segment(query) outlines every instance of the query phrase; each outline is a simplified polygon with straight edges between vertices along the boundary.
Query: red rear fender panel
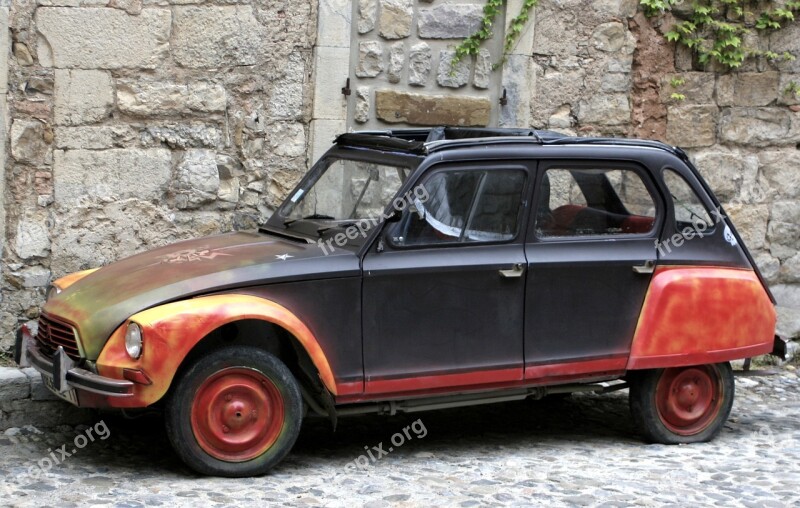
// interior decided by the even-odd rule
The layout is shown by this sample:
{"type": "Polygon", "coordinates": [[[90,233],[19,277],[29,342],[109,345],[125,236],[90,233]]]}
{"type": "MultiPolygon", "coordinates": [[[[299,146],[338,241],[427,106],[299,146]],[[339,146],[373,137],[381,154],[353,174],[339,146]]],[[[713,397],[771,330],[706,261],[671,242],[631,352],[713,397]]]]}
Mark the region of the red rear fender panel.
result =
{"type": "Polygon", "coordinates": [[[180,365],[195,345],[214,330],[228,323],[248,319],[263,320],[280,326],[292,334],[305,349],[318,371],[323,384],[335,395],[337,391],[333,373],[324,352],[311,332],[293,313],[275,302],[252,296],[228,294],[204,297],[162,305],[136,314],[129,320],[141,325],[143,333],[143,352],[139,359],[133,361],[126,352],[124,340],[127,323],[118,328],[111,337],[97,360],[97,370],[100,375],[118,379],[126,379],[125,370],[129,370],[127,378],[136,377],[141,381],[143,373],[150,384],[136,384],[133,397],[107,399],[108,404],[113,407],[131,408],[149,406],[165,396],[180,365]]]}
{"type": "Polygon", "coordinates": [[[646,297],[633,340],[627,369],[645,369],[713,363],[767,354],[772,351],[776,321],[776,312],[765,290],[754,271],[741,269],[706,267],[664,266],[656,270],[646,297]]]}

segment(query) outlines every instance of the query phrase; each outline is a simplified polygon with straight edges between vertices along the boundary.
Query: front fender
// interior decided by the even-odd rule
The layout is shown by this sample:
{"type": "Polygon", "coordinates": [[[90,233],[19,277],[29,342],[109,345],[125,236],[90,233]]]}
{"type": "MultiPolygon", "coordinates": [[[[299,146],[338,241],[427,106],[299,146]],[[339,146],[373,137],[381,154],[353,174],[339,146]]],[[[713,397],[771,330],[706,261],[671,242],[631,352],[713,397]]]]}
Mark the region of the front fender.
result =
{"type": "Polygon", "coordinates": [[[111,401],[115,407],[146,407],[161,399],[167,392],[180,365],[197,343],[213,331],[228,323],[248,319],[262,320],[279,326],[291,333],[306,351],[317,369],[324,385],[333,395],[337,393],[333,374],[325,354],[314,336],[304,323],[286,308],[272,301],[249,295],[227,294],[202,297],[166,304],[140,312],[128,319],[143,327],[143,350],[139,359],[131,359],[126,352],[124,343],[127,321],[114,332],[96,361],[98,373],[104,376],[120,379],[125,378],[125,370],[144,372],[151,384],[136,384],[133,397],[111,401]]]}
{"type": "Polygon", "coordinates": [[[90,269],[72,273],[62,277],[52,282],[52,284],[62,291],[66,289],[75,283],[100,269],[98,268],[90,269]]]}

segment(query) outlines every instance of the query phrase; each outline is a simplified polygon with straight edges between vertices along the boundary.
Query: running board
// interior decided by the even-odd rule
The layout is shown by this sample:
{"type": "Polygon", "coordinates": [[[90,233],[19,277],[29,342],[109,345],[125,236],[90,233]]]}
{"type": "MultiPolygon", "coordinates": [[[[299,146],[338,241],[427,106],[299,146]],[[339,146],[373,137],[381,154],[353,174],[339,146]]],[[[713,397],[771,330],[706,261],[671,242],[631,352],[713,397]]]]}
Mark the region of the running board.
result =
{"type": "MultiPolygon", "coordinates": [[[[337,417],[368,414],[391,415],[441,409],[447,409],[470,406],[517,401],[528,399],[536,400],[541,399],[550,394],[586,392],[599,393],[608,393],[628,388],[627,382],[604,382],[595,384],[569,384],[546,387],[536,387],[498,392],[475,394],[464,394],[382,402],[362,404],[335,408],[337,417]]],[[[318,416],[328,416],[327,410],[314,403],[311,408],[318,416]]]]}

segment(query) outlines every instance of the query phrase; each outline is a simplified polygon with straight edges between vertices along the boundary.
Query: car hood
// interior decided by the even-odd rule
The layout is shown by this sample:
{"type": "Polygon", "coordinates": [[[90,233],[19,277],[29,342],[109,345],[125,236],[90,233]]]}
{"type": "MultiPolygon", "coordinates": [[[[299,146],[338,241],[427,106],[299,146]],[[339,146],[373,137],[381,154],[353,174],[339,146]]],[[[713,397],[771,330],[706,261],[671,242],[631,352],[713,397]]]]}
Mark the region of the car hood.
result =
{"type": "Polygon", "coordinates": [[[257,232],[237,232],[181,242],[132,256],[104,267],[79,280],[48,301],[43,309],[46,314],[70,322],[77,328],[86,358],[94,360],[113,331],[132,315],[157,305],[193,296],[232,289],[237,287],[256,286],[270,283],[358,275],[359,271],[358,257],[348,251],[341,249],[326,253],[315,244],[300,243],[257,232]]]}

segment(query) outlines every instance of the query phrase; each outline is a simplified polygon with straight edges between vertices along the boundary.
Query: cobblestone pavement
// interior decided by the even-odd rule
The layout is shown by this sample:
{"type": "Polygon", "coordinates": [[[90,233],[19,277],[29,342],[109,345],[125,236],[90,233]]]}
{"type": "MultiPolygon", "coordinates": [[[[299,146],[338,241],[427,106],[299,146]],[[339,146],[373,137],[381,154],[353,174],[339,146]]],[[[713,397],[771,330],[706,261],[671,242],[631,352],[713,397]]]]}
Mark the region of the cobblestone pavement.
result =
{"type": "Polygon", "coordinates": [[[737,378],[737,394],[732,414],[721,435],[711,443],[683,446],[646,445],[634,434],[628,410],[626,391],[602,396],[580,395],[564,400],[513,403],[391,417],[370,416],[342,420],[335,434],[324,420],[308,420],[293,453],[267,477],[236,480],[198,477],[183,467],[170,448],[158,418],[125,421],[101,414],[110,432],[106,440],[96,439],[37,478],[26,474],[40,459],[55,456],[63,443],[73,447],[77,435],[88,435],[85,427],[40,431],[31,427],[0,432],[0,505],[25,506],[239,506],[243,504],[317,506],[478,506],[482,505],[613,506],[797,506],[800,502],[800,377],[790,366],[774,377],[737,378]],[[365,455],[360,461],[371,465],[355,467],[366,447],[390,448],[393,435],[418,420],[403,444],[374,463],[365,455]]]}

